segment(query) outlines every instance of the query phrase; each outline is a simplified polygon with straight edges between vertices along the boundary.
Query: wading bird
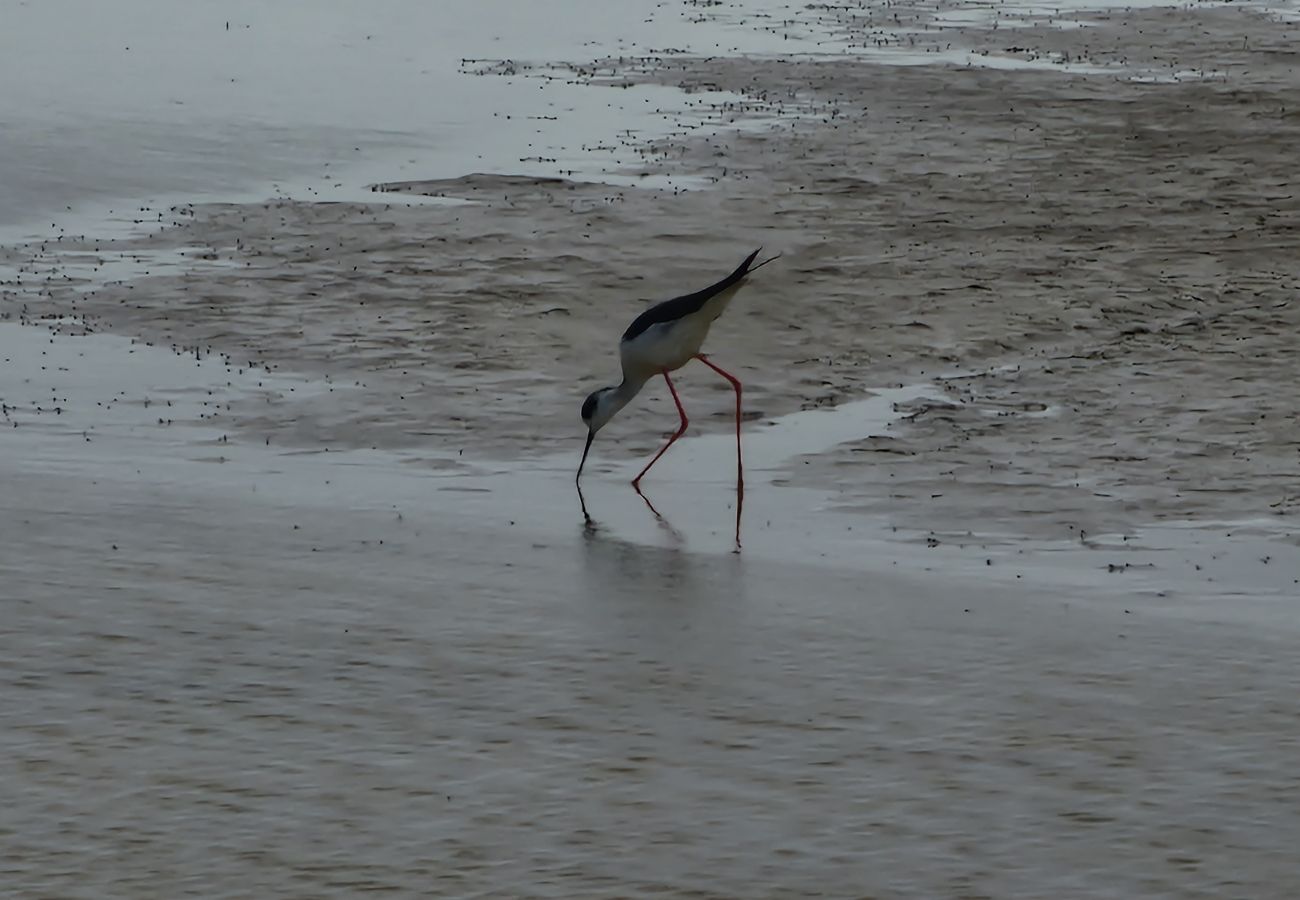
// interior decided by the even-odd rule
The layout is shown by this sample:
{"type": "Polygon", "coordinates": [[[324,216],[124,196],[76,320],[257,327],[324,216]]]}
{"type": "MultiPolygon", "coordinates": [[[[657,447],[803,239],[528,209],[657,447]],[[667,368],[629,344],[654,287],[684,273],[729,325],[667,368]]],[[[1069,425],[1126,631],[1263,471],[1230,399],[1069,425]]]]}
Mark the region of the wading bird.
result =
{"type": "Polygon", "coordinates": [[[740,507],[743,502],[743,468],[740,439],[742,386],[739,380],[713,363],[700,352],[711,325],[723,312],[748,275],[777,258],[779,254],[754,265],[761,248],[752,253],[728,276],[703,290],[656,304],[639,315],[623,334],[619,346],[623,380],[619,385],[602,388],[591,393],[582,404],[581,416],[589,431],[577,475],[581,497],[580,480],[582,469],[596,433],[635,397],[652,377],[662,375],[668,386],[680,417],[680,427],[631,483],[640,494],[640,481],[655,463],[686,431],[689,421],[669,374],[696,358],[730,382],[736,394],[737,474],[737,544],[739,540],[740,507]]]}

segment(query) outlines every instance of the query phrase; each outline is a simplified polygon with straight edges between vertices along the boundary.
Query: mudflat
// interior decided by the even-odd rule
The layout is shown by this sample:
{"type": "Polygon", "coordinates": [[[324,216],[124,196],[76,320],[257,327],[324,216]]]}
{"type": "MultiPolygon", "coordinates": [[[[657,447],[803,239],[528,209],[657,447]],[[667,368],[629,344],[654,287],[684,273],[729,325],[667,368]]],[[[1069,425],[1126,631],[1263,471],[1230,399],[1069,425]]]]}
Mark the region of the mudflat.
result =
{"type": "Polygon", "coordinates": [[[656,188],[501,173],[377,184],[373,203],[194,204],[159,211],[166,228],[117,242],[68,237],[2,251],[22,283],[4,285],[0,328],[6,707],[0,764],[14,790],[0,816],[4,880],[19,894],[350,896],[363,889],[446,896],[1291,896],[1295,882],[1296,778],[1297,388],[1295,26],[1244,9],[1163,9],[944,22],[941,9],[816,9],[803,25],[860,48],[865,58],[657,58],[483,68],[481,77],[574,78],[608,90],[644,83],[733,91],[748,98],[649,145],[625,135],[622,176],[656,188]],[[750,472],[743,554],[730,552],[730,387],[702,367],[678,379],[699,438],[680,442],[646,483],[665,519],[655,519],[624,483],[676,422],[669,397],[649,390],[599,436],[588,491],[597,525],[585,528],[572,492],[584,394],[617,378],[616,336],[644,304],[708,284],[759,244],[779,252],[716,325],[708,350],[745,381],[750,472]],[[135,260],[129,279],[101,284],[109,260],[135,260]]]}

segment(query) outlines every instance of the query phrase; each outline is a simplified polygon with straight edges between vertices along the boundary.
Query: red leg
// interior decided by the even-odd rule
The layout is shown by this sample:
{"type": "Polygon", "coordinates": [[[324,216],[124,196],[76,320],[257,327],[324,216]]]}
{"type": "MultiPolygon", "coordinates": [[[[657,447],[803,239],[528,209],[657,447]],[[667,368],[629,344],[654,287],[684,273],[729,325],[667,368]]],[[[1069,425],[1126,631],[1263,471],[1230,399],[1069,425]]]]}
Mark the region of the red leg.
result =
{"type": "Polygon", "coordinates": [[[701,354],[695,357],[730,382],[735,392],[736,398],[737,475],[737,502],[736,545],[740,547],[740,520],[744,494],[742,450],[741,452],[742,392],[742,384],[737,378],[714,364],[705,356],[701,354]]]}
{"type": "Polygon", "coordinates": [[[668,442],[636,477],[632,482],[632,486],[639,491],[639,483],[642,478],[675,441],[681,437],[687,429],[689,422],[687,416],[667,371],[663,371],[663,376],[668,385],[680,416],[680,426],[676,433],[672,435],[668,442]]]}

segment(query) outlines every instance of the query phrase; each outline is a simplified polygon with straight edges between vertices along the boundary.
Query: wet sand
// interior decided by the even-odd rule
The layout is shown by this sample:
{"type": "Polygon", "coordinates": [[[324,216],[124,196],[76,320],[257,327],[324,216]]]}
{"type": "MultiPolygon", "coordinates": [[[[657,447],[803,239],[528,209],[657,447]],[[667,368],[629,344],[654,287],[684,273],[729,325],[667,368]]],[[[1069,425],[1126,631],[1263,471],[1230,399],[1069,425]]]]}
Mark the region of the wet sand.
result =
{"type": "MultiPolygon", "coordinates": [[[[650,188],[495,174],[378,186],[375,203],[204,204],[152,211],[177,224],[130,241],[56,241],[4,251],[23,283],[0,286],[0,416],[6,704],[0,876],[19,896],[351,896],[364,890],[435,896],[1290,896],[1294,886],[1297,585],[1295,364],[1294,58],[1286,27],[1237,10],[1094,13],[1086,28],[947,29],[916,19],[919,50],[1049,59],[1044,71],[673,56],[569,72],[568,78],[729,90],[751,98],[650,147],[625,138],[623,175],[650,188]],[[617,376],[613,342],[639,303],[696,288],[760,243],[786,254],[757,277],[714,331],[709,350],[746,381],[750,461],[743,554],[732,554],[728,386],[700,369],[679,378],[697,431],[655,469],[656,520],[624,483],[674,420],[670,400],[652,391],[600,436],[587,495],[598,526],[585,529],[572,493],[582,395],[617,376]],[[105,260],[133,273],[117,286],[94,283],[105,260]]],[[[827,9],[815,27],[897,51],[909,32],[827,9]]]]}

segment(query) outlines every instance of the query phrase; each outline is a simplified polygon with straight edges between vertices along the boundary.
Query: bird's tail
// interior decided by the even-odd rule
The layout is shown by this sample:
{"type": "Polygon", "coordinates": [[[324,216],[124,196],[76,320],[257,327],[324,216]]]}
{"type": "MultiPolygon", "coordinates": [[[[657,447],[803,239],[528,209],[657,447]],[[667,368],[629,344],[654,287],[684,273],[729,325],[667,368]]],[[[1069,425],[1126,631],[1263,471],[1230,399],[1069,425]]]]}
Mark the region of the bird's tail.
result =
{"type": "Polygon", "coordinates": [[[781,255],[779,254],[755,265],[752,264],[761,252],[761,247],[745,258],[742,262],[732,273],[722,280],[706,289],[691,296],[700,298],[702,302],[726,289],[736,287],[751,273],[777,258],[781,255]]]}
{"type": "Polygon", "coordinates": [[[749,274],[781,257],[782,254],[778,253],[773,256],[754,265],[749,264],[763,251],[761,247],[747,258],[743,266],[745,270],[744,274],[749,274]]]}

